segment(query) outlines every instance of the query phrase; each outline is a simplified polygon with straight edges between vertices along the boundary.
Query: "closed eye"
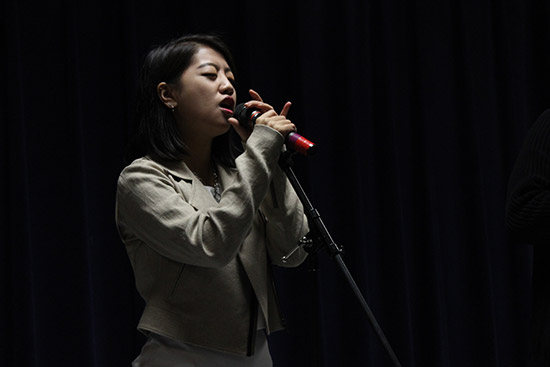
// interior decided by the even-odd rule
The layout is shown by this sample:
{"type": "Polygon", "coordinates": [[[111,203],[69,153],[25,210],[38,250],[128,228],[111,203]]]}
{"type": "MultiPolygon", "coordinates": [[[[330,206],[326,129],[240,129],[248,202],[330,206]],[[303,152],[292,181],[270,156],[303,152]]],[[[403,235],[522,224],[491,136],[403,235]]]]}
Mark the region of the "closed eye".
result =
{"type": "MultiPolygon", "coordinates": [[[[216,73],[203,73],[202,75],[212,80],[216,80],[218,76],[218,74],[216,73]]],[[[235,80],[233,77],[227,77],[228,81],[230,82],[232,86],[235,86],[236,81],[235,80]]]]}

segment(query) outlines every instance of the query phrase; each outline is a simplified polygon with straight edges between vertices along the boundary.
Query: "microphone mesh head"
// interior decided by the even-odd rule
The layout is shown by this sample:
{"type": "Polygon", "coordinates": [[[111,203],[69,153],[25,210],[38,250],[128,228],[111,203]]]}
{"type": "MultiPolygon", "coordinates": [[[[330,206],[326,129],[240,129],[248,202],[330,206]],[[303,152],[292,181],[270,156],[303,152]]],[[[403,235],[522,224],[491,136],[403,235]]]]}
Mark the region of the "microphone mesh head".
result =
{"type": "Polygon", "coordinates": [[[249,121],[252,110],[247,109],[243,102],[242,104],[236,106],[233,116],[235,118],[238,120],[240,125],[247,128],[249,127],[249,121]]]}

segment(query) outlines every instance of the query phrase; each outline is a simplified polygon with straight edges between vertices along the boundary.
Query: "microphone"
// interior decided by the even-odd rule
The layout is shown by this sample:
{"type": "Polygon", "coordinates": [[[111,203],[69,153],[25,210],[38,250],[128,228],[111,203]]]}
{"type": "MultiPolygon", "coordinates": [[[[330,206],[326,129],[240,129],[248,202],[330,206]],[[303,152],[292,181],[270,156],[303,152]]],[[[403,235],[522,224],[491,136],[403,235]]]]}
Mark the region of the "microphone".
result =
{"type": "MultiPolygon", "coordinates": [[[[286,147],[306,156],[315,154],[316,150],[316,145],[302,136],[291,131],[286,138],[286,147]]],[[[242,127],[249,128],[255,125],[257,119],[261,114],[261,112],[255,109],[247,108],[244,103],[237,105],[233,117],[237,119],[242,127]]]]}

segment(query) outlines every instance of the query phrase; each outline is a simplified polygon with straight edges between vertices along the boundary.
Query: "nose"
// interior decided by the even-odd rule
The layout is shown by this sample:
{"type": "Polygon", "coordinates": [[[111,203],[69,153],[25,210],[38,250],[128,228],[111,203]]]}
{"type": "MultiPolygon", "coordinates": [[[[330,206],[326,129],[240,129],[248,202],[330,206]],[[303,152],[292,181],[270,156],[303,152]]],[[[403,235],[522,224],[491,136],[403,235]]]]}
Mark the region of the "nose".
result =
{"type": "Polygon", "coordinates": [[[234,92],[234,88],[232,84],[228,78],[226,77],[224,77],[220,85],[220,89],[222,94],[232,95],[234,92]]]}

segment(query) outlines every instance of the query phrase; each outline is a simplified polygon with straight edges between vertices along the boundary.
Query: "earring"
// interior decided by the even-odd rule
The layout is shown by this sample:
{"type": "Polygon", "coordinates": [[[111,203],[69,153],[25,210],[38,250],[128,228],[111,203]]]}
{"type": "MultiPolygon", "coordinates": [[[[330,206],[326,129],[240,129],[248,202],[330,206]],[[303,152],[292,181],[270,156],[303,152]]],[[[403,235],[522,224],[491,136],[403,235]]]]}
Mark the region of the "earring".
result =
{"type": "Polygon", "coordinates": [[[175,110],[175,106],[171,104],[168,105],[168,106],[173,113],[175,110]]]}

